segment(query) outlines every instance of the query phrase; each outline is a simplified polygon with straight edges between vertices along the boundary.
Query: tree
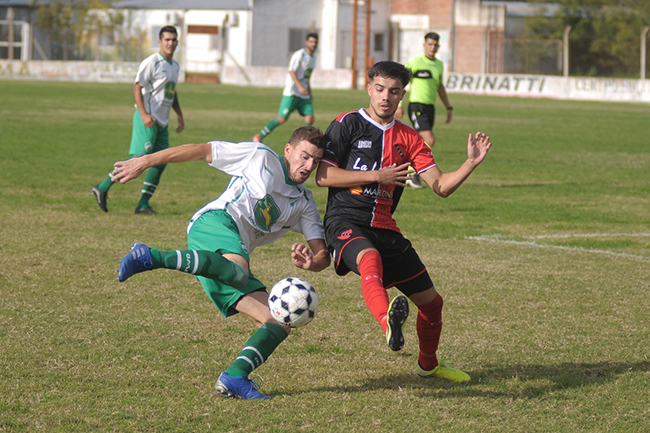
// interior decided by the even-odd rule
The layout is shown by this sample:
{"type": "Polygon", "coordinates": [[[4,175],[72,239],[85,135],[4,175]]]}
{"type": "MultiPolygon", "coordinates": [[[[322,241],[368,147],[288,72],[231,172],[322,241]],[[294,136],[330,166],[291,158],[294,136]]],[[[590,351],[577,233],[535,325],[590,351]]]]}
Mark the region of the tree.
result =
{"type": "MultiPolygon", "coordinates": [[[[63,60],[87,58],[89,49],[89,34],[95,34],[102,31],[97,16],[97,11],[108,11],[110,5],[108,1],[94,0],[58,0],[46,2],[40,0],[38,6],[35,24],[49,35],[53,45],[53,50],[60,53],[63,60]]],[[[109,26],[116,26],[122,22],[114,14],[109,14],[109,26]]]]}
{"type": "Polygon", "coordinates": [[[561,39],[565,26],[571,26],[570,43],[570,61],[569,70],[572,75],[603,76],[636,76],[639,68],[640,35],[644,26],[650,25],[650,0],[560,0],[558,10],[550,17],[541,10],[526,20],[525,27],[529,35],[540,38],[561,39]]]}

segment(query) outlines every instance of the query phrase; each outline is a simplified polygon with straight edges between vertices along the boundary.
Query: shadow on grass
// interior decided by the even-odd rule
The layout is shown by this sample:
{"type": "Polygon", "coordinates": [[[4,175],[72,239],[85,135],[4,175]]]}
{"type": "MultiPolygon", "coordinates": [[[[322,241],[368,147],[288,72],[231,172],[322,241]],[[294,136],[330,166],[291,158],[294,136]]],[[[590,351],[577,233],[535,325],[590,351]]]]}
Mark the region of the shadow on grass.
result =
{"type": "Polygon", "coordinates": [[[627,373],[650,372],[650,362],[630,363],[619,363],[606,362],[602,363],[565,363],[549,365],[517,365],[502,367],[489,367],[474,371],[467,371],[473,379],[469,382],[459,384],[436,378],[420,378],[413,373],[379,377],[375,379],[367,379],[357,386],[327,387],[316,389],[315,392],[361,392],[385,389],[409,389],[416,394],[429,397],[503,397],[517,399],[538,398],[557,391],[610,382],[627,373]]]}

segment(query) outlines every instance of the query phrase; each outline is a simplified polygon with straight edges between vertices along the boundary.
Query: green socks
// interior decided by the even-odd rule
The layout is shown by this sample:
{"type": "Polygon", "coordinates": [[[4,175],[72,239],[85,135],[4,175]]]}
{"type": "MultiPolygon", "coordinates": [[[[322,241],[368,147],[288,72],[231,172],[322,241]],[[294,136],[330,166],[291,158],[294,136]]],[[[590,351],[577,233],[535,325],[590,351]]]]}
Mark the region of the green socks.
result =
{"type": "Polygon", "coordinates": [[[165,164],[149,168],[146,175],[141,193],[140,201],[136,207],[139,208],[144,208],[149,206],[149,200],[154,193],[159,183],[162,174],[166,166],[165,164]]]}
{"type": "Polygon", "coordinates": [[[225,258],[220,254],[215,252],[202,250],[183,250],[161,251],[152,247],[151,252],[153,267],[154,269],[163,268],[176,270],[217,280],[234,287],[244,287],[248,282],[248,273],[240,265],[225,258]]]}
{"type": "Polygon", "coordinates": [[[266,361],[277,347],[286,339],[288,335],[284,328],[280,325],[275,323],[265,323],[249,338],[244,347],[237,358],[225,372],[234,377],[241,377],[248,376],[254,369],[258,367],[266,361]]]}
{"type": "Polygon", "coordinates": [[[101,191],[106,192],[108,192],[113,183],[114,183],[111,176],[109,175],[108,175],[105,180],[98,185],[98,187],[101,191]]]}
{"type": "Polygon", "coordinates": [[[280,124],[277,119],[272,119],[274,120],[269,121],[265,127],[263,127],[260,133],[260,139],[262,139],[268,135],[280,124]]]}

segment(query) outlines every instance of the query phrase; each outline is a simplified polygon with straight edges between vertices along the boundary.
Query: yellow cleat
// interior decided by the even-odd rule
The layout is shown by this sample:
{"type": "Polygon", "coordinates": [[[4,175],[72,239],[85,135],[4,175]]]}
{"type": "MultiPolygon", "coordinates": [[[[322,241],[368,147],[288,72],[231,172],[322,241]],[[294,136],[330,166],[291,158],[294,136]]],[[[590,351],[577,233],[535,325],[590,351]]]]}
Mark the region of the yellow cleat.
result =
{"type": "Polygon", "coordinates": [[[417,374],[422,377],[436,377],[445,379],[453,381],[460,383],[468,381],[471,379],[468,374],[458,369],[442,364],[442,363],[433,369],[428,371],[421,368],[418,362],[417,367],[417,374]]]}

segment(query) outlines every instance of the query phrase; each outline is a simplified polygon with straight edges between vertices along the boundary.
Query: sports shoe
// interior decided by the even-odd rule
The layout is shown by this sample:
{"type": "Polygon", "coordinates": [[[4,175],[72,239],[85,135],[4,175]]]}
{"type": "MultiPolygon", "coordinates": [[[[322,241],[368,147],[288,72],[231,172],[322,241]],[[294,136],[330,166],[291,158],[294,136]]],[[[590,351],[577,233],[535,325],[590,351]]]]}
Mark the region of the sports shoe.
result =
{"type": "Polygon", "coordinates": [[[404,341],[403,326],[408,317],[409,309],[408,299],[404,295],[399,295],[393,299],[388,308],[387,321],[387,330],[386,337],[389,348],[394,351],[400,351],[404,346],[404,341]]]}
{"type": "Polygon", "coordinates": [[[242,377],[233,377],[224,372],[222,372],[215,385],[216,390],[227,397],[234,398],[239,398],[247,400],[264,399],[272,399],[272,396],[262,394],[259,390],[260,385],[246,376],[242,377]]]}
{"type": "Polygon", "coordinates": [[[152,257],[150,251],[150,247],[144,244],[139,243],[135,243],[132,247],[130,252],[121,259],[118,270],[118,281],[123,282],[135,274],[140,272],[149,271],[153,269],[152,257]]]}
{"type": "Polygon", "coordinates": [[[91,192],[95,195],[96,199],[96,201],[101,210],[105,212],[108,212],[107,205],[107,192],[105,192],[99,189],[99,185],[96,185],[91,188],[91,192]]]}
{"type": "Polygon", "coordinates": [[[466,373],[458,369],[448,366],[443,363],[441,363],[433,369],[428,371],[421,368],[421,367],[418,361],[417,366],[417,374],[422,377],[436,377],[454,381],[459,383],[469,381],[471,377],[466,373]]]}
{"type": "Polygon", "coordinates": [[[262,141],[260,137],[260,133],[256,134],[252,137],[252,141],[255,142],[260,142],[262,141]]]}
{"type": "Polygon", "coordinates": [[[140,214],[157,215],[157,213],[154,209],[149,206],[145,207],[137,207],[136,206],[134,214],[140,214]]]}
{"type": "Polygon", "coordinates": [[[414,174],[410,177],[412,178],[407,179],[405,183],[409,187],[414,189],[418,189],[423,188],[423,186],[420,179],[420,175],[414,174]]]}

